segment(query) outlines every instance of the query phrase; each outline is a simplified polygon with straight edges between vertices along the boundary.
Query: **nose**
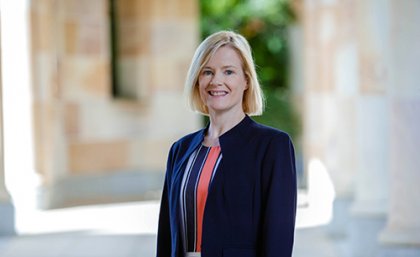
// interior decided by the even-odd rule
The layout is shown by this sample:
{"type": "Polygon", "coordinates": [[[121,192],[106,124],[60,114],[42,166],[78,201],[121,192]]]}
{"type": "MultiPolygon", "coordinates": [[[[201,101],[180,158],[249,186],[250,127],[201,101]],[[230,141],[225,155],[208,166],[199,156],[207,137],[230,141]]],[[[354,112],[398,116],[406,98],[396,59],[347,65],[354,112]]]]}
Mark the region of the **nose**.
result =
{"type": "Polygon", "coordinates": [[[220,82],[215,82],[213,79],[210,83],[210,85],[215,86],[220,86],[223,84],[220,82]]]}
{"type": "Polygon", "coordinates": [[[210,80],[210,85],[215,86],[221,86],[223,84],[219,74],[217,72],[213,77],[211,81],[210,80]]]}

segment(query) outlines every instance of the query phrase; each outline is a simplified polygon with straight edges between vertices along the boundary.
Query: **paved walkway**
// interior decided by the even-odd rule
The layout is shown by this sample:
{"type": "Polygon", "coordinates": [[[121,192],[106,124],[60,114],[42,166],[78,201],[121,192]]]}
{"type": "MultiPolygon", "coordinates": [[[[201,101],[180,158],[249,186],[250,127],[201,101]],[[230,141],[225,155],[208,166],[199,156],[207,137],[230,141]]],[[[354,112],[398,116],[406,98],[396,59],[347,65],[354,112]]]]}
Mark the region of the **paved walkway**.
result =
{"type": "MultiPolygon", "coordinates": [[[[23,236],[15,238],[5,238],[0,240],[0,256],[3,257],[150,257],[154,256],[155,235],[110,235],[90,234],[87,232],[69,232],[71,233],[38,235],[34,236],[23,236]]],[[[321,229],[298,229],[296,236],[296,240],[294,253],[293,257],[334,257],[338,256],[334,247],[321,229]]]]}
{"type": "MultiPolygon", "coordinates": [[[[150,257],[154,256],[157,219],[159,204],[155,201],[150,202],[143,202],[83,207],[46,211],[39,211],[18,209],[16,215],[17,227],[20,237],[0,238],[0,257],[150,257]]],[[[326,236],[325,227],[329,213],[321,215],[319,207],[315,204],[309,205],[307,197],[303,192],[299,197],[299,204],[294,257],[339,257],[337,253],[337,245],[326,236]]]]}

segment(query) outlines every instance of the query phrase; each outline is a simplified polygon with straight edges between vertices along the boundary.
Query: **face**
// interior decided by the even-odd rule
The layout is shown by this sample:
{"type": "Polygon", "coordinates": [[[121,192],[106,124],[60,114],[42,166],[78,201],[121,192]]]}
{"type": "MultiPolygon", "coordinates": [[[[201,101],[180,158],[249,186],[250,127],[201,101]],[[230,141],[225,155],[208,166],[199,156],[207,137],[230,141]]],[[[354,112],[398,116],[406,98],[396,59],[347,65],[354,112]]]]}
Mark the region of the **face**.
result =
{"type": "Polygon", "coordinates": [[[228,46],[223,46],[217,50],[200,72],[198,81],[201,100],[207,106],[210,115],[215,114],[219,114],[227,112],[238,113],[243,113],[242,103],[244,92],[248,87],[246,77],[243,71],[243,64],[239,54],[232,48],[228,46]]]}

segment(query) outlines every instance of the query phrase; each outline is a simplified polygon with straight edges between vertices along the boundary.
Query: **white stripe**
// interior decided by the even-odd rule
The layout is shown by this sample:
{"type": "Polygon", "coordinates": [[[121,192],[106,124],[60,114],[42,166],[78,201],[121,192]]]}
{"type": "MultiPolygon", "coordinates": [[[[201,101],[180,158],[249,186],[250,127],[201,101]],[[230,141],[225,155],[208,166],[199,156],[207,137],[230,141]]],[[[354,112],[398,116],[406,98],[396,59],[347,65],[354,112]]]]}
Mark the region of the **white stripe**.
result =
{"type": "Polygon", "coordinates": [[[220,153],[216,163],[212,174],[211,181],[212,182],[215,175],[220,162],[222,158],[222,154],[220,153]]]}
{"type": "Polygon", "coordinates": [[[198,155],[198,153],[201,147],[199,148],[193,152],[189,158],[181,184],[180,201],[181,206],[180,211],[181,209],[181,215],[182,239],[184,245],[184,249],[186,249],[188,244],[188,238],[186,235],[187,228],[186,215],[186,201],[185,203],[186,197],[185,199],[186,184],[189,179],[193,165],[198,155]]]}
{"type": "MultiPolygon", "coordinates": [[[[196,250],[197,236],[197,196],[197,190],[200,179],[201,174],[203,170],[203,166],[205,165],[208,155],[210,151],[210,148],[208,148],[205,156],[199,170],[199,175],[198,173],[197,178],[194,189],[194,229],[194,250],[196,250]]],[[[200,148],[201,150],[201,147],[200,148]]]]}

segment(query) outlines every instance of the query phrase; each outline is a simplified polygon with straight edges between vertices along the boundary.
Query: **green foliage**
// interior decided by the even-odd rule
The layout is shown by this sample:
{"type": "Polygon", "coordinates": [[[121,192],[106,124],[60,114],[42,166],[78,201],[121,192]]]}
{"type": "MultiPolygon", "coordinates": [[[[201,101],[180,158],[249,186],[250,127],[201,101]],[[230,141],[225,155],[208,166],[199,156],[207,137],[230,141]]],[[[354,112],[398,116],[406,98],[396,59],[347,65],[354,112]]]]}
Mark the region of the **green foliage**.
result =
{"type": "Polygon", "coordinates": [[[201,16],[200,27],[201,25],[201,34],[203,39],[213,33],[222,30],[232,30],[241,34],[246,37],[252,47],[254,59],[257,66],[257,72],[266,97],[266,109],[263,115],[255,118],[260,122],[283,130],[289,133],[292,137],[297,136],[300,127],[297,116],[292,107],[289,95],[288,84],[288,55],[287,26],[293,21],[294,17],[288,1],[284,0],[209,0],[200,0],[201,16]]]}
{"type": "Polygon", "coordinates": [[[292,105],[291,100],[290,94],[286,90],[278,89],[265,89],[266,101],[266,107],[265,111],[263,115],[254,117],[255,120],[261,123],[281,129],[289,133],[293,137],[291,138],[296,138],[300,132],[300,121],[298,116],[292,105]]]}

